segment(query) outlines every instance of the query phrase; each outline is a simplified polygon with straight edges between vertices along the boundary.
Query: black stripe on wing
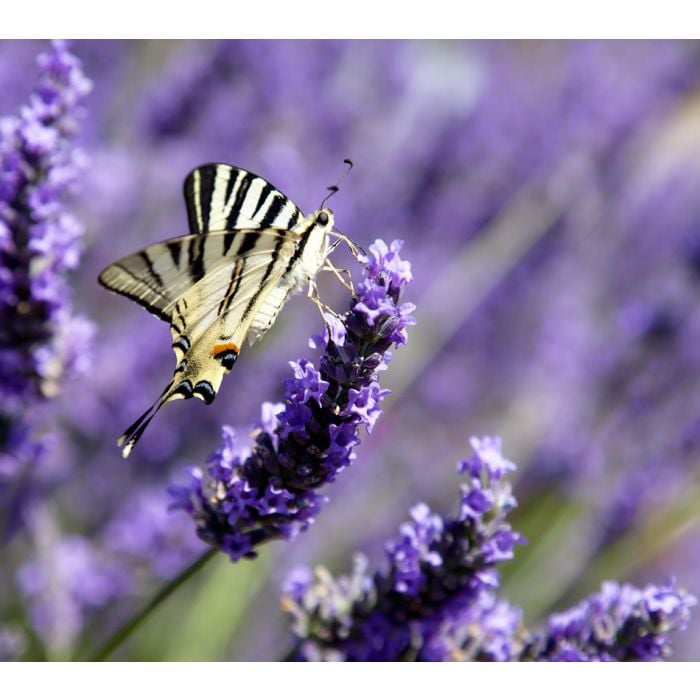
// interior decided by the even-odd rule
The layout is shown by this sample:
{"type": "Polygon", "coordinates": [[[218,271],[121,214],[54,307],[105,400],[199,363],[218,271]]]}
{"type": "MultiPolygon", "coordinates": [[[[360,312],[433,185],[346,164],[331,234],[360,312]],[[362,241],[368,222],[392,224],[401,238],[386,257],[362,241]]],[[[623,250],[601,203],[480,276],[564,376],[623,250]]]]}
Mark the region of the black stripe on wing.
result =
{"type": "Polygon", "coordinates": [[[140,304],[148,311],[162,320],[171,322],[171,315],[164,310],[170,301],[159,283],[160,278],[153,268],[153,263],[146,249],[115,263],[104,270],[100,275],[98,279],[101,285],[110,290],[118,293],[140,304]]]}
{"type": "MultiPolygon", "coordinates": [[[[243,212],[247,196],[256,177],[250,173],[242,171],[234,175],[233,169],[230,174],[226,175],[224,170],[224,176],[230,178],[225,191],[230,194],[223,202],[224,208],[222,214],[225,218],[225,230],[231,230],[235,229],[240,214],[243,212]],[[235,182],[233,186],[229,184],[235,182]]],[[[256,221],[252,217],[248,217],[253,221],[256,221]]]]}
{"type": "MultiPolygon", "coordinates": [[[[257,302],[274,270],[278,264],[278,260],[286,271],[288,263],[286,261],[279,261],[279,254],[281,248],[285,241],[284,237],[280,236],[276,243],[268,264],[261,278],[258,289],[251,299],[243,314],[243,319],[248,319],[252,311],[256,306],[257,302]]],[[[300,243],[296,247],[298,250],[300,243]]]]}

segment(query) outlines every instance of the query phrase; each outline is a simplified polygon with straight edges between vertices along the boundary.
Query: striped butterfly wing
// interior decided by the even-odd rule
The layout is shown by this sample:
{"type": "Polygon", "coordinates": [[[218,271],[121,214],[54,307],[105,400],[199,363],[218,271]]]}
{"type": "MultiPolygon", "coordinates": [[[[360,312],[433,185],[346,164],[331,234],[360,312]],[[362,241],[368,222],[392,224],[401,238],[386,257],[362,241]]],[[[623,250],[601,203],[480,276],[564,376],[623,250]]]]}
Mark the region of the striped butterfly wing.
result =
{"type": "MultiPolygon", "coordinates": [[[[232,369],[252,323],[259,317],[260,309],[269,304],[296,248],[296,236],[295,232],[275,230],[241,232],[243,240],[249,234],[255,234],[257,242],[255,248],[213,269],[197,283],[189,286],[183,294],[162,308],[163,317],[169,318],[175,353],[178,361],[172,378],[155,403],[126,430],[119,441],[124,457],[128,456],[158,410],[168,402],[179,399],[199,398],[209,405],[215,398],[224,375],[232,369]]],[[[209,237],[215,240],[223,238],[226,232],[212,232],[209,237]]],[[[157,259],[157,250],[152,250],[162,243],[145,250],[157,259]]]]}
{"type": "MultiPolygon", "coordinates": [[[[195,348],[204,343],[207,348],[229,342],[240,348],[259,312],[269,301],[294,255],[299,238],[298,232],[276,229],[267,229],[258,231],[240,231],[237,245],[246,247],[245,253],[237,253],[224,265],[214,268],[198,282],[192,285],[176,300],[164,308],[164,312],[170,315],[174,349],[195,348]]],[[[211,232],[209,239],[223,238],[227,232],[211,232]]]]}
{"type": "Polygon", "coordinates": [[[159,318],[170,323],[174,349],[178,363],[172,379],[158,399],[120,438],[124,457],[128,455],[157,411],[168,401],[195,396],[209,403],[214,400],[224,374],[229,372],[252,325],[257,338],[268,328],[288,294],[288,288],[278,286],[284,275],[290,269],[301,234],[298,225],[303,219],[301,212],[287,197],[262,178],[242,169],[220,164],[208,164],[195,169],[185,180],[184,191],[191,234],[153,245],[117,261],[104,270],[99,279],[104,286],[137,302],[159,318]]]}
{"type": "Polygon", "coordinates": [[[184,184],[184,194],[187,207],[189,225],[191,234],[199,234],[211,231],[230,231],[232,241],[237,229],[272,228],[290,230],[303,219],[302,212],[285,195],[263,178],[251,172],[229,165],[212,163],[195,168],[186,178],[184,184]]]}
{"type": "MultiPolygon", "coordinates": [[[[254,256],[268,261],[286,232],[291,240],[297,239],[292,233],[274,229],[235,231],[235,246],[228,231],[215,231],[205,234],[186,235],[155,244],[120,259],[103,270],[98,279],[103,286],[137,302],[157,317],[174,325],[173,332],[179,332],[180,324],[176,321],[181,312],[177,304],[188,292],[202,283],[213,291],[207,298],[210,304],[216,303],[212,296],[216,281],[223,275],[229,279],[236,271],[236,260],[254,256]]],[[[226,292],[227,284],[220,287],[221,294],[226,292]]],[[[252,268],[248,265],[248,274],[252,274],[252,268]]]]}
{"type": "Polygon", "coordinates": [[[257,229],[277,229],[290,232],[303,218],[301,211],[283,194],[264,179],[246,170],[223,164],[206,164],[193,170],[185,179],[184,192],[191,235],[172,239],[152,246],[126,257],[110,266],[100,275],[99,280],[102,285],[135,301],[162,320],[171,322],[171,315],[165,310],[192,286],[236,257],[245,255],[254,251],[260,237],[251,231],[257,229]]]}

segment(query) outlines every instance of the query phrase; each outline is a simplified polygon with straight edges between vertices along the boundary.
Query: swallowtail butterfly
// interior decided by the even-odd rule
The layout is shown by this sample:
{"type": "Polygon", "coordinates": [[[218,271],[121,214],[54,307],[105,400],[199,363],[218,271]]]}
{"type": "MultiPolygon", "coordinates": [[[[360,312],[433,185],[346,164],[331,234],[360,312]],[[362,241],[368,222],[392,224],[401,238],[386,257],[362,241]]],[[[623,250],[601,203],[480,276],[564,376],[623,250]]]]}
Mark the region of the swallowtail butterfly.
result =
{"type": "Polygon", "coordinates": [[[99,275],[99,282],[106,288],[130,298],[170,325],[177,364],[172,379],[154,404],[127,429],[118,441],[124,457],[128,456],[157,411],[168,402],[195,396],[208,404],[215,399],[223,378],[232,368],[246,339],[252,345],[270,328],[287,299],[315,279],[329,252],[328,234],[332,232],[334,222],[333,213],[324,206],[305,217],[295,204],[263,178],[243,169],[223,164],[205,164],[193,170],[185,179],[184,190],[190,234],[154,244],[114,262],[99,275]]]}

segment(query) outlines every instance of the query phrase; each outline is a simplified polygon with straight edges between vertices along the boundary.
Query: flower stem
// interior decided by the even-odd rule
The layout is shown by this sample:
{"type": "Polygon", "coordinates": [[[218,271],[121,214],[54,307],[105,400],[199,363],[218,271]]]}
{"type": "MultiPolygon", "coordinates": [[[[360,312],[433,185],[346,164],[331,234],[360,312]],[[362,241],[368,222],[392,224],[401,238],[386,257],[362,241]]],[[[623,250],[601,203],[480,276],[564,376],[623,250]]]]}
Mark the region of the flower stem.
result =
{"type": "Polygon", "coordinates": [[[184,583],[194,575],[210,561],[219,550],[214,548],[208,550],[177,576],[162,587],[145,606],[124,624],[96,651],[88,656],[85,660],[92,661],[105,661],[140,625],[153,611],[184,583]]]}

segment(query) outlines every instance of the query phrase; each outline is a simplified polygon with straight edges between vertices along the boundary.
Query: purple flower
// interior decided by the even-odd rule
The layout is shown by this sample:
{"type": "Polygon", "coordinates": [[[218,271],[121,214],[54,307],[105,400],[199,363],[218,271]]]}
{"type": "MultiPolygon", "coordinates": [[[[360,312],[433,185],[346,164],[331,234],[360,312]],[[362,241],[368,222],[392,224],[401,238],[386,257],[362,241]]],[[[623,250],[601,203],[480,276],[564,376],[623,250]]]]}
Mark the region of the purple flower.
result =
{"type": "Polygon", "coordinates": [[[358,416],[364,423],[370,433],[377,419],[381,414],[380,401],[389,391],[380,389],[379,385],[375,383],[368,386],[364,386],[360,390],[350,389],[348,393],[348,404],[343,411],[343,415],[354,416],[358,416]]]}
{"type": "Polygon", "coordinates": [[[403,594],[417,594],[425,580],[422,567],[439,567],[444,563],[439,552],[431,547],[439,540],[444,527],[442,520],[439,516],[431,513],[428,506],[423,503],[418,503],[411,511],[412,522],[404,523],[400,528],[400,539],[387,542],[386,549],[387,553],[393,564],[393,590],[403,594]]]}
{"type": "Polygon", "coordinates": [[[291,571],[284,580],[283,587],[283,591],[285,595],[296,601],[300,601],[313,582],[313,574],[309,568],[304,566],[298,566],[291,571]]]}
{"type": "Polygon", "coordinates": [[[673,631],[685,630],[690,617],[690,608],[697,603],[695,597],[678,588],[672,581],[662,586],[649,585],[641,589],[612,582],[604,582],[600,591],[565,612],[552,615],[546,628],[533,634],[523,650],[522,658],[528,660],[563,661],[657,661],[667,658],[671,651],[669,634],[673,631]]]}
{"type": "Polygon", "coordinates": [[[251,450],[241,448],[232,429],[224,427],[222,447],[210,458],[207,473],[194,469],[190,470],[190,484],[171,488],[174,508],[184,510],[195,520],[199,538],[227,553],[233,561],[254,555],[258,546],[272,539],[292,539],[310,525],[325,500],[317,490],[335,479],[354,459],[353,449],[359,442],[359,430],[363,426],[370,432],[381,412],[380,401],[387,392],[380,389],[376,373],[385,367],[390,358],[388,351],[392,344],[405,343],[405,327],[414,322],[409,314],[413,306],[398,303],[404,287],[411,279],[410,264],[399,257],[400,242],[392,242],[390,254],[386,245],[378,241],[371,249],[375,257],[364,265],[364,278],[359,285],[351,310],[343,317],[344,332],[330,322],[325,338],[325,350],[318,370],[307,358],[291,363],[294,377],[285,380],[285,403],[281,406],[264,405],[251,450]],[[377,311],[370,319],[365,310],[370,299],[377,311]]]}
{"type": "Polygon", "coordinates": [[[368,575],[365,558],[357,559],[352,576],[334,579],[321,568],[317,582],[301,586],[288,583],[285,588],[284,608],[292,614],[294,631],[297,636],[295,658],[301,660],[425,660],[472,659],[511,660],[520,646],[516,634],[521,614],[494,596],[499,579],[494,565],[512,556],[514,547],[524,539],[512,530],[505,518],[515,504],[503,475],[516,467],[502,457],[499,440],[492,438],[472,439],[475,456],[459,465],[457,471],[470,473],[472,492],[478,489],[486,505],[477,511],[461,509],[457,519],[445,520],[421,502],[410,511],[411,520],[400,527],[398,538],[390,540],[386,546],[388,566],[372,575],[368,575]]]}
{"type": "Polygon", "coordinates": [[[312,363],[305,359],[302,359],[298,362],[289,361],[294,373],[294,379],[285,380],[285,385],[287,389],[287,396],[291,399],[305,405],[312,397],[320,406],[322,394],[328,389],[329,383],[321,379],[319,374],[314,367],[312,363]]]}
{"type": "Polygon", "coordinates": [[[368,271],[371,277],[383,276],[389,286],[398,289],[408,282],[412,281],[413,277],[410,262],[401,259],[400,252],[403,241],[393,241],[389,248],[383,240],[377,240],[374,244],[370,245],[369,249],[373,256],[374,260],[367,259],[368,271]]]}
{"type": "Polygon", "coordinates": [[[426,641],[420,657],[426,661],[515,661],[522,646],[521,638],[522,630],[522,612],[490,591],[483,590],[472,603],[444,621],[426,641]]]}
{"type": "Polygon", "coordinates": [[[24,463],[21,450],[13,443],[20,432],[32,440],[32,429],[25,430],[14,424],[30,421],[30,408],[42,399],[55,396],[66,377],[85,368],[93,329],[87,321],[73,316],[65,273],[77,266],[82,248],[82,227],[66,208],[64,202],[83,163],[83,155],[72,143],[83,100],[92,87],[82,72],[80,63],[64,42],[56,41],[38,60],[40,74],[34,90],[18,116],[0,119],[0,401],[0,451],[9,453],[15,461],[15,471],[19,471],[24,463]]]}
{"type": "Polygon", "coordinates": [[[523,626],[521,611],[495,594],[500,581],[494,565],[513,556],[514,546],[524,541],[504,520],[515,504],[504,476],[516,467],[502,456],[498,438],[471,439],[476,455],[457,466],[473,480],[464,491],[483,493],[478,508],[464,508],[464,498],[458,519],[445,521],[422,503],[411,509],[411,521],[400,526],[400,537],[387,543],[388,568],[369,574],[366,558],[357,554],[352,574],[336,578],[319,566],[314,580],[309,569],[295,569],[283,587],[283,609],[290,613],[296,642],[290,658],[297,660],[391,661],[404,660],[445,661],[586,661],[661,660],[670,656],[670,632],[686,629],[695,598],[671,583],[639,589],[627,584],[604,582],[601,591],[564,612],[551,615],[546,629],[530,632],[523,626]]]}

